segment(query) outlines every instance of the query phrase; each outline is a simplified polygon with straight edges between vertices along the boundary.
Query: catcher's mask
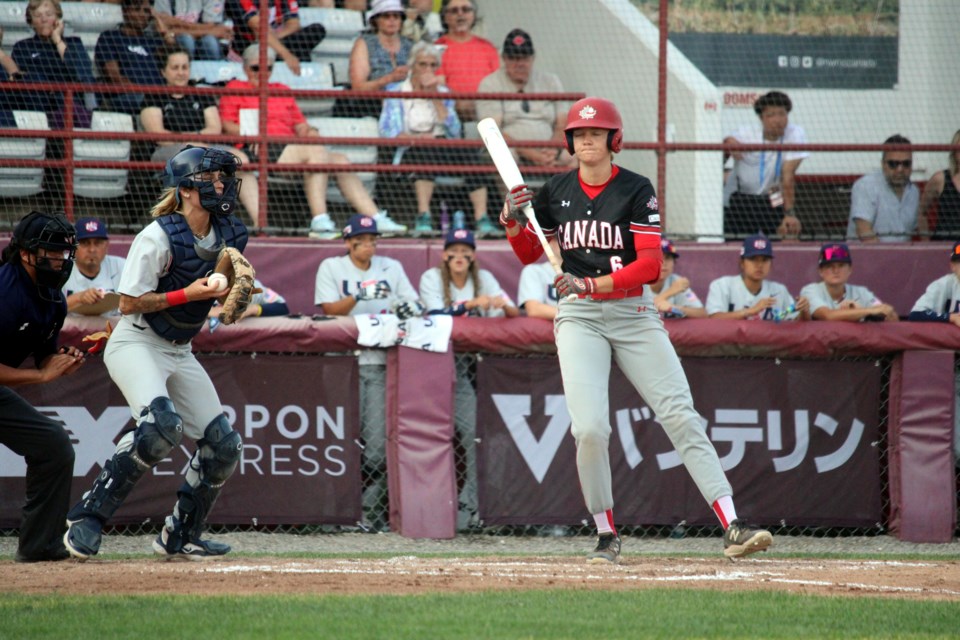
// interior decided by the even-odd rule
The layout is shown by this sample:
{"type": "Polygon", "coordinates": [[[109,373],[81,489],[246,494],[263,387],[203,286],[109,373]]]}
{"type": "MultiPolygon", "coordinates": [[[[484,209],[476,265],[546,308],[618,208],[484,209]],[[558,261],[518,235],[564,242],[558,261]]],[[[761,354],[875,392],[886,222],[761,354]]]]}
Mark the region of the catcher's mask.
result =
{"type": "Polygon", "coordinates": [[[574,154],[573,130],[581,128],[593,128],[609,130],[607,141],[607,146],[610,151],[617,153],[621,150],[623,138],[623,128],[621,115],[614,104],[608,100],[596,97],[586,97],[573,104],[569,110],[565,130],[564,128],[568,152],[574,154]]]}
{"type": "Polygon", "coordinates": [[[75,228],[62,212],[50,213],[33,211],[22,218],[15,228],[11,244],[14,250],[23,249],[35,256],[34,268],[36,273],[36,282],[39,294],[42,299],[54,302],[60,302],[62,288],[69,278],[72,271],[77,245],[75,228]],[[42,248],[47,255],[39,255],[42,248]],[[55,267],[58,262],[60,268],[55,267]]]}
{"type": "MultiPolygon", "coordinates": [[[[167,162],[164,174],[164,186],[178,188],[184,187],[196,189],[200,195],[200,204],[209,213],[221,216],[229,216],[234,210],[241,180],[236,177],[236,172],[241,164],[240,160],[228,152],[219,149],[188,146],[181,151],[167,162]],[[219,172],[219,180],[224,186],[221,194],[217,193],[212,172],[219,172]]],[[[181,201],[179,191],[176,195],[178,206],[181,201]]]]}

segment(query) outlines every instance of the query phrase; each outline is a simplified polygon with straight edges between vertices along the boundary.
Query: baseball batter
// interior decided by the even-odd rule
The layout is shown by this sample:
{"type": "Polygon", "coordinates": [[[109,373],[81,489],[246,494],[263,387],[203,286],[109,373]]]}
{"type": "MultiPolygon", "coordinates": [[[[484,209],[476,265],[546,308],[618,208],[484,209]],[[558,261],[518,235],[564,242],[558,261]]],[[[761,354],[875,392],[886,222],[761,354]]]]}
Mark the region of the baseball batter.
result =
{"type": "Polygon", "coordinates": [[[565,395],[577,449],[577,468],[586,505],[598,526],[598,544],[587,560],[592,563],[617,563],[620,558],[621,542],[614,523],[612,483],[608,446],[611,431],[608,386],[612,358],[654,411],[703,496],[712,507],[724,528],[725,556],[739,557],[768,548],[773,540],[769,532],[750,527],[735,511],[731,488],[713,446],[700,422],[683,369],[656,310],[640,301],[645,284],[658,280],[662,261],[660,219],[655,191],[649,179],[612,163],[614,155],[621,150],[623,135],[622,119],[613,102],[592,96],[576,102],[569,111],[565,129],[567,148],[579,158],[579,169],[552,177],[535,197],[525,184],[512,189],[500,218],[514,252],[523,263],[532,263],[544,252],[532,229],[522,227],[520,207],[532,199],[538,222],[561,256],[564,272],[554,280],[561,301],[554,327],[565,395]],[[563,300],[574,293],[577,299],[563,300]]]}
{"type": "Polygon", "coordinates": [[[214,299],[225,294],[209,283],[207,275],[214,269],[220,248],[226,245],[242,250],[247,243],[247,229],[233,214],[239,183],[234,174],[240,163],[230,152],[189,146],[168,161],[165,172],[166,188],[151,213],[155,220],[138,233],[131,246],[119,286],[121,318],[107,345],[104,358],[109,373],[129,404],[137,426],[120,439],[115,452],[82,500],[70,510],[64,542],[70,554],[83,560],[99,553],[101,530],[143,475],[177,448],[184,434],[197,442],[174,508],[153,545],[154,552],[167,558],[203,559],[228,553],[229,545],[200,538],[206,519],[223,486],[237,466],[242,450],[241,436],[229,424],[213,383],[191,351],[191,340],[205,324],[214,299]]]}

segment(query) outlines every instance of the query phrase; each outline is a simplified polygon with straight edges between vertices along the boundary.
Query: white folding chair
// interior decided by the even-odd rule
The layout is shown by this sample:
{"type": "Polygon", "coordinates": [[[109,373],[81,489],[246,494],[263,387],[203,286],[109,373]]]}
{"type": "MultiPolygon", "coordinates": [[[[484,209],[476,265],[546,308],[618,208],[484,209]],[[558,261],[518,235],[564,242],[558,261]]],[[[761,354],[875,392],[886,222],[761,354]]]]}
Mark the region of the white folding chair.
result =
{"type": "MultiPolygon", "coordinates": [[[[38,194],[43,191],[42,184],[44,169],[40,167],[2,167],[0,171],[0,197],[25,197],[38,194]]],[[[46,138],[0,138],[0,158],[13,159],[45,160],[46,138]]],[[[49,125],[45,112],[21,111],[12,112],[18,129],[31,130],[47,130],[49,125]]]]}
{"type": "MultiPolygon", "coordinates": [[[[74,169],[74,195],[90,198],[113,198],[125,196],[128,174],[127,169],[74,169]]],[[[74,156],[76,160],[90,160],[129,161],[131,148],[130,140],[101,140],[79,139],[74,142],[74,156]]],[[[134,132],[133,117],[127,114],[110,112],[93,112],[91,131],[134,132]]]]}

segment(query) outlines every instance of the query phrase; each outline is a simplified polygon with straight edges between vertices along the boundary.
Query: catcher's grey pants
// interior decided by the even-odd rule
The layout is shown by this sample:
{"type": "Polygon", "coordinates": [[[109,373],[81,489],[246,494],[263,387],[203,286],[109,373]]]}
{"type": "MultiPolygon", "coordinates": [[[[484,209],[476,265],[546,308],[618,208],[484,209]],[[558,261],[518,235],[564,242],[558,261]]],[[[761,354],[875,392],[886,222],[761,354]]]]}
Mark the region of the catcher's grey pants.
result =
{"type": "Polygon", "coordinates": [[[711,504],[718,498],[732,493],[713,444],[706,435],[694,406],[687,379],[661,320],[648,301],[638,297],[607,301],[575,300],[561,302],[555,324],[555,334],[567,407],[572,420],[572,431],[577,447],[577,468],[586,505],[592,515],[613,508],[612,483],[608,445],[611,432],[608,388],[612,357],[624,374],[655,413],[704,498],[711,504]]]}
{"type": "Polygon", "coordinates": [[[134,327],[130,316],[124,316],[118,323],[107,344],[104,354],[104,360],[110,375],[127,401],[135,420],[139,419],[142,411],[156,397],[169,397],[183,422],[184,435],[194,440],[201,438],[207,425],[224,411],[215,388],[207,373],[193,354],[189,343],[177,345],[156,335],[149,327],[142,330],[134,327]]]}

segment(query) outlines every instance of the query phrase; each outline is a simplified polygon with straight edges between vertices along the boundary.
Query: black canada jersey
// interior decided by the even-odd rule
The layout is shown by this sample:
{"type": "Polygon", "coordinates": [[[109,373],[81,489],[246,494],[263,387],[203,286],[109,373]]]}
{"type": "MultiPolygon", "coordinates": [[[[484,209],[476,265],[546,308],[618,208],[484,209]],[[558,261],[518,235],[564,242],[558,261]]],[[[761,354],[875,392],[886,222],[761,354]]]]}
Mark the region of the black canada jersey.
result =
{"type": "Polygon", "coordinates": [[[633,262],[636,258],[634,234],[650,234],[650,247],[660,247],[660,219],[654,187],[648,178],[618,166],[617,174],[594,199],[590,199],[581,186],[577,169],[552,177],[536,195],[534,206],[537,218],[547,238],[555,237],[560,247],[564,271],[580,277],[597,277],[609,274],[633,262]]]}

